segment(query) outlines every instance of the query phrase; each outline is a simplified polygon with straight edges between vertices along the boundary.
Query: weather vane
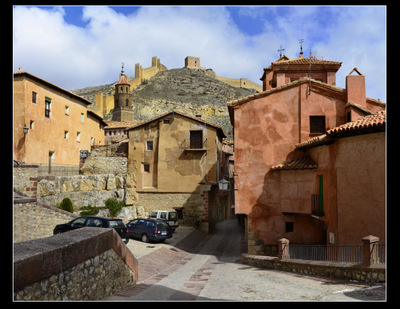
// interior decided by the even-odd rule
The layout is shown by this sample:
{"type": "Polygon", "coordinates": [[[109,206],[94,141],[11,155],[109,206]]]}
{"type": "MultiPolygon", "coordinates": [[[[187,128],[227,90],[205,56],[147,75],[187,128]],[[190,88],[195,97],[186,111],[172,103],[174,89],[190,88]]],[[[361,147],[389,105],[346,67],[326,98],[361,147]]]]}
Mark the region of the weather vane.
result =
{"type": "Polygon", "coordinates": [[[284,51],[286,50],[282,48],[282,45],[280,45],[280,49],[276,51],[280,52],[280,57],[282,57],[282,51],[284,51]]]}
{"type": "Polygon", "coordinates": [[[123,75],[124,71],[124,62],[122,62],[122,67],[121,72],[123,75]]]}

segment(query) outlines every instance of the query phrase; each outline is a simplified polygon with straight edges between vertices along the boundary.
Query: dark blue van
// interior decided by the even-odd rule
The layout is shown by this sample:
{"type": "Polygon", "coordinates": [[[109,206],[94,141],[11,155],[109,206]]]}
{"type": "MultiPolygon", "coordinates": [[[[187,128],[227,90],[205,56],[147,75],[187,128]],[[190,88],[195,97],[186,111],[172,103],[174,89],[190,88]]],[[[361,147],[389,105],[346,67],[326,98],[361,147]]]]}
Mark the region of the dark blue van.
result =
{"type": "Polygon", "coordinates": [[[127,225],[129,232],[129,236],[133,238],[138,238],[142,240],[142,241],[146,243],[150,240],[158,241],[163,242],[167,239],[172,238],[172,231],[170,226],[165,222],[154,219],[150,219],[138,218],[140,219],[135,219],[129,222],[127,225]]]}

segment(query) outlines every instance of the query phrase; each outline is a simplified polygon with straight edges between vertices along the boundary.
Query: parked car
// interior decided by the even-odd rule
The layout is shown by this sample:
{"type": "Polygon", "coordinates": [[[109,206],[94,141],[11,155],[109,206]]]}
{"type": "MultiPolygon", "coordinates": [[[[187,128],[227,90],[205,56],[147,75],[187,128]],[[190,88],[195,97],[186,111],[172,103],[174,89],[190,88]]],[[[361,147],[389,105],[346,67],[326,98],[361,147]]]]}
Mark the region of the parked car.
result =
{"type": "Polygon", "coordinates": [[[142,241],[146,243],[150,240],[158,241],[163,242],[167,239],[172,238],[172,231],[170,226],[166,222],[154,219],[138,218],[140,219],[135,219],[131,221],[127,224],[129,231],[129,236],[133,238],[138,238],[142,240],[142,241]]]}
{"type": "Polygon", "coordinates": [[[121,219],[115,219],[99,217],[91,216],[87,216],[85,217],[80,217],[73,220],[65,224],[61,224],[56,226],[53,231],[53,235],[76,229],[86,227],[114,228],[126,245],[129,242],[128,229],[121,219]]]}
{"type": "Polygon", "coordinates": [[[179,228],[178,215],[176,211],[156,210],[155,211],[151,211],[149,218],[152,218],[162,220],[168,223],[172,230],[173,233],[178,226],[179,228]]]}

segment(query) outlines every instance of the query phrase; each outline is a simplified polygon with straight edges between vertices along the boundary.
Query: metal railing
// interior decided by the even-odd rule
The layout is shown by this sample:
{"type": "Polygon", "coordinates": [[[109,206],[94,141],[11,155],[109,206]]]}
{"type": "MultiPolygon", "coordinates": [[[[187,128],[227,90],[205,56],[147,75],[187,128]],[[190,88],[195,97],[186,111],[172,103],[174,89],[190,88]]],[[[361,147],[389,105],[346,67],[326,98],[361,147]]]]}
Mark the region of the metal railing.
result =
{"type": "Polygon", "coordinates": [[[374,264],[386,264],[386,245],[384,244],[377,244],[376,243],[374,252],[373,254],[374,264]]]}
{"type": "Polygon", "coordinates": [[[323,245],[298,245],[290,244],[289,253],[291,259],[299,259],[321,261],[328,261],[342,263],[362,263],[363,259],[363,244],[351,245],[333,245],[329,246],[323,245]]]}
{"type": "MultiPolygon", "coordinates": [[[[296,259],[320,261],[324,261],[342,263],[363,263],[363,244],[330,245],[300,245],[290,244],[289,249],[289,254],[291,259],[296,259]]],[[[371,260],[371,264],[386,264],[386,248],[385,244],[376,244],[372,251],[371,260]]]]}

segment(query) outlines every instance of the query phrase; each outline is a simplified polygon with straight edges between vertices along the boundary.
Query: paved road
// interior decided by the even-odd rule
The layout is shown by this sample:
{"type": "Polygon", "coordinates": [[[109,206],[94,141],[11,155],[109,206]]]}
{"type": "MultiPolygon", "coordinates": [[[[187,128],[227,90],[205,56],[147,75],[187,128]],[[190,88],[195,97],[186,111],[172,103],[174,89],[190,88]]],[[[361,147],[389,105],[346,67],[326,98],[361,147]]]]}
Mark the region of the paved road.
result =
{"type": "Polygon", "coordinates": [[[215,235],[207,235],[189,228],[178,228],[173,238],[165,244],[144,244],[134,240],[130,241],[129,245],[132,251],[139,259],[139,283],[135,286],[127,288],[105,299],[109,301],[115,300],[134,301],[165,301],[186,300],[209,301],[348,301],[371,300],[385,300],[385,286],[381,284],[372,285],[326,278],[299,275],[291,273],[257,268],[239,263],[240,255],[244,248],[243,236],[239,228],[236,219],[219,224],[215,235]]]}

